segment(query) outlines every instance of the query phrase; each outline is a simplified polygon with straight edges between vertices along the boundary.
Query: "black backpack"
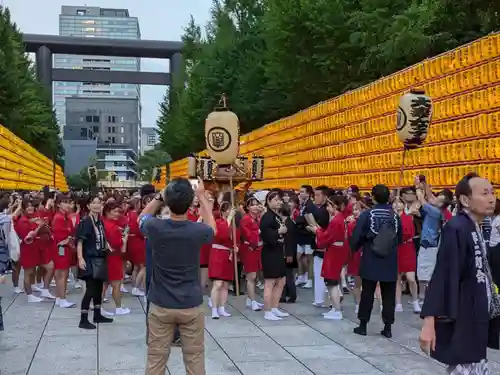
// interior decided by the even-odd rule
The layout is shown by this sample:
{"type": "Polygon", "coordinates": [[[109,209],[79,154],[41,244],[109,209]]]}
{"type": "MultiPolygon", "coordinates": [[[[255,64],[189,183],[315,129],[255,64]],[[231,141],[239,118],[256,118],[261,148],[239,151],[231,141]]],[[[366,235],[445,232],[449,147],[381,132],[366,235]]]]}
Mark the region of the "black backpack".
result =
{"type": "Polygon", "coordinates": [[[380,227],[378,234],[376,234],[373,240],[371,248],[375,254],[379,256],[384,258],[388,256],[392,252],[397,241],[397,234],[395,224],[396,219],[394,213],[393,219],[394,221],[383,222],[380,227]]]}

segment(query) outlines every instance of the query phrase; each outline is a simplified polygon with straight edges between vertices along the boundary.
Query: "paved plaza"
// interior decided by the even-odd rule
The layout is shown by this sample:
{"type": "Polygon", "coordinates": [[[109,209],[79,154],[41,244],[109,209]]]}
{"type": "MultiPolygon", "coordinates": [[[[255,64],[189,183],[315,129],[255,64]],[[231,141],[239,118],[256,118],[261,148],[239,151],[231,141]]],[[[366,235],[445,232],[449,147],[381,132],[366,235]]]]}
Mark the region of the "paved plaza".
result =
{"type": "MultiPolygon", "coordinates": [[[[380,336],[381,323],[379,314],[375,314],[369,327],[369,335],[365,337],[354,335],[352,331],[356,321],[351,297],[347,295],[344,307],[345,320],[341,321],[326,321],[321,316],[322,310],[311,306],[311,291],[300,289],[299,302],[282,306],[291,316],[278,322],[264,321],[262,312],[253,312],[244,308],[244,297],[231,297],[229,310],[234,316],[216,321],[206,318],[206,366],[208,375],[228,375],[233,374],[258,375],[348,375],[437,375],[446,373],[444,367],[420,353],[418,342],[420,319],[409,310],[398,314],[391,341],[380,336]]],[[[136,375],[144,373],[145,355],[145,318],[144,307],[139,298],[125,297],[125,305],[133,310],[130,315],[118,317],[113,324],[101,325],[96,331],[83,331],[78,328],[79,308],[67,309],[57,308],[50,302],[28,305],[25,295],[11,296],[8,286],[0,286],[6,331],[0,334],[0,375],[136,375]]],[[[174,375],[185,374],[180,349],[175,347],[169,361],[169,374],[174,375]]],[[[500,353],[492,352],[489,357],[493,374],[500,374],[500,353]]],[[[80,302],[81,294],[73,290],[68,299],[80,302]]]]}

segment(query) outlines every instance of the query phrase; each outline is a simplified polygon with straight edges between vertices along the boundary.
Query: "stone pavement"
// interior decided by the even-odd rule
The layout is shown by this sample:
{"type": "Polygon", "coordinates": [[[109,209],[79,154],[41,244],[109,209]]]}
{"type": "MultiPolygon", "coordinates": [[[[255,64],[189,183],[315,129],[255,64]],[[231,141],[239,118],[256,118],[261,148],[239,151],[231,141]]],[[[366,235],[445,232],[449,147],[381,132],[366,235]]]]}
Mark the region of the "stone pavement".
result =
{"type": "MultiPolygon", "coordinates": [[[[437,375],[446,373],[444,367],[420,353],[418,342],[420,319],[409,310],[398,314],[391,341],[380,336],[381,322],[378,314],[374,314],[367,337],[361,337],[351,333],[356,321],[351,297],[347,295],[344,307],[345,320],[341,321],[326,321],[321,316],[322,310],[311,306],[311,291],[301,290],[299,296],[300,302],[282,307],[292,315],[279,322],[264,321],[262,313],[250,311],[244,308],[244,297],[231,297],[229,310],[234,316],[216,321],[206,318],[206,361],[207,375],[253,374],[268,375],[348,375],[437,375]]],[[[27,304],[25,295],[11,296],[9,286],[0,286],[6,331],[0,333],[0,375],[133,375],[144,374],[145,354],[145,318],[143,306],[140,300],[129,296],[125,297],[125,305],[133,310],[130,315],[118,317],[113,324],[103,325],[93,332],[78,329],[79,309],[63,309],[55,307],[53,303],[27,304]]],[[[169,363],[169,374],[174,375],[185,374],[180,349],[174,348],[169,363]]],[[[500,352],[491,352],[490,359],[492,374],[500,374],[500,352]]],[[[70,293],[69,300],[80,301],[81,296],[75,291],[70,293]]],[[[374,311],[378,311],[378,306],[374,306],[374,311]]]]}

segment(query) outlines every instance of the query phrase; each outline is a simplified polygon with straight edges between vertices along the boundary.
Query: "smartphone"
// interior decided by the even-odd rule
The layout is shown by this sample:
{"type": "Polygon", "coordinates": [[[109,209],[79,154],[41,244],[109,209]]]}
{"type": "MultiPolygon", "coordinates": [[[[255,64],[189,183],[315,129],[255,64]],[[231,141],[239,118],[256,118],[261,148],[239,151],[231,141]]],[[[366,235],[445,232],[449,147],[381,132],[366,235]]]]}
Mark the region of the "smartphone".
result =
{"type": "Polygon", "coordinates": [[[63,245],[59,245],[58,248],[58,255],[60,256],[64,256],[65,254],[65,250],[63,245]]]}
{"type": "Polygon", "coordinates": [[[193,189],[194,190],[196,190],[198,186],[198,180],[194,179],[191,179],[190,182],[193,189]]]}

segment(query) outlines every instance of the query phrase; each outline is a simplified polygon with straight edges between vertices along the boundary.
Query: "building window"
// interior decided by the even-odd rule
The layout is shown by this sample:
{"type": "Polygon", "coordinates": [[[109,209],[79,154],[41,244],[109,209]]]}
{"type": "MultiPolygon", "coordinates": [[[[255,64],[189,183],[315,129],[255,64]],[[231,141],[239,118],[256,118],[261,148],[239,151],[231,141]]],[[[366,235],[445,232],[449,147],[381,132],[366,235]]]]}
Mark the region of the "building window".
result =
{"type": "Polygon", "coordinates": [[[124,123],[124,118],[122,115],[121,119],[121,123],[124,123]]]}
{"type": "Polygon", "coordinates": [[[92,116],[86,116],[85,118],[86,122],[91,123],[93,119],[92,116]]]}
{"type": "Polygon", "coordinates": [[[122,125],[120,128],[120,133],[123,134],[124,132],[124,128],[122,125]]]}
{"type": "Polygon", "coordinates": [[[108,138],[107,143],[114,144],[116,144],[116,138],[113,136],[108,136],[108,138]]]}
{"type": "Polygon", "coordinates": [[[108,116],[108,123],[116,123],[116,117],[114,116],[108,116]]]}
{"type": "Polygon", "coordinates": [[[94,133],[98,133],[99,131],[99,127],[97,126],[93,126],[93,131],[94,133]]]}
{"type": "Polygon", "coordinates": [[[148,147],[149,146],[154,146],[156,143],[156,136],[154,135],[148,135],[147,140],[148,147]]]}
{"type": "Polygon", "coordinates": [[[86,138],[87,138],[87,128],[81,128],[80,135],[81,137],[86,138]]]}
{"type": "Polygon", "coordinates": [[[86,10],[77,10],[77,15],[83,16],[86,15],[86,10]]]}
{"type": "Polygon", "coordinates": [[[93,116],[93,123],[99,123],[100,119],[99,116],[93,116]]]}
{"type": "Polygon", "coordinates": [[[124,144],[124,137],[120,137],[120,143],[123,144],[124,144]]]}
{"type": "Polygon", "coordinates": [[[116,128],[113,126],[108,126],[108,133],[116,133],[116,128]]]}

